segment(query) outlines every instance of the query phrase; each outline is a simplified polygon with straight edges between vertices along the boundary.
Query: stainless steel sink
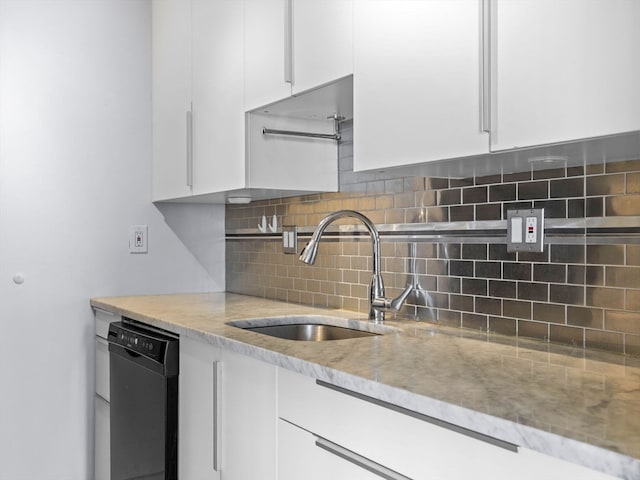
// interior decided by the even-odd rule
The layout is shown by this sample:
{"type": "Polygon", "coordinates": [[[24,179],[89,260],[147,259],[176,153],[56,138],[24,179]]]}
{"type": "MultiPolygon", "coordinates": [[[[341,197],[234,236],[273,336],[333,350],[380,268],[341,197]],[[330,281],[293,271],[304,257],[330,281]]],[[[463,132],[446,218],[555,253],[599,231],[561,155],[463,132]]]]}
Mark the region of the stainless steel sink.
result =
{"type": "Polygon", "coordinates": [[[378,331],[374,331],[376,325],[335,317],[312,315],[300,315],[302,316],[280,317],[238,321],[228,323],[229,325],[262,334],[284,339],[300,341],[325,341],[349,339],[375,336],[383,334],[387,330],[394,330],[387,327],[377,326],[378,331]],[[360,328],[351,328],[355,326],[360,328]]]}
{"type": "Polygon", "coordinates": [[[249,328],[248,330],[280,338],[303,341],[320,341],[337,340],[364,337],[379,335],[375,333],[330,325],[309,324],[295,324],[291,325],[268,326],[249,328]]]}

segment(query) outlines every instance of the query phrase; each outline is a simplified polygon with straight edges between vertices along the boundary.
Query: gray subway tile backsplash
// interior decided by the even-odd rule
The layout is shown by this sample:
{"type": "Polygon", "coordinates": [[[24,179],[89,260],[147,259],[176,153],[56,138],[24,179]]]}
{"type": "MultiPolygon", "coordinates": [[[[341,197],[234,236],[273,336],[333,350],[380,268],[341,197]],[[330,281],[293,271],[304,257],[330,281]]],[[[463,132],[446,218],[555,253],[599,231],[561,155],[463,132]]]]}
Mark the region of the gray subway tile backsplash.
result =
{"type": "Polygon", "coordinates": [[[549,285],[545,283],[518,282],[517,287],[517,298],[524,300],[532,300],[542,302],[547,302],[549,298],[548,295],[549,285]]]}
{"type": "Polygon", "coordinates": [[[625,249],[624,245],[587,245],[587,263],[592,264],[617,265],[624,265],[625,253],[625,249]]]}
{"type": "Polygon", "coordinates": [[[567,306],[567,324],[577,326],[599,329],[604,329],[603,318],[604,310],[600,309],[576,306],[567,306]]]}
{"type": "Polygon", "coordinates": [[[534,201],[533,208],[541,208],[545,210],[545,218],[567,218],[567,200],[552,200],[534,201]]]}
{"type": "Polygon", "coordinates": [[[518,200],[523,200],[544,199],[548,198],[549,192],[548,193],[549,186],[549,182],[543,181],[537,181],[533,182],[527,182],[518,184],[518,200]]]}
{"type": "Polygon", "coordinates": [[[516,282],[511,281],[495,280],[489,280],[489,296],[493,297],[509,299],[510,298],[517,298],[517,286],[516,282]]]}
{"type": "Polygon", "coordinates": [[[504,316],[522,319],[532,319],[532,302],[521,301],[517,300],[508,300],[504,299],[503,302],[503,314],[504,316]]]}
{"type": "MultiPolygon", "coordinates": [[[[388,295],[397,294],[410,280],[418,283],[422,291],[411,295],[398,317],[593,348],[640,356],[640,241],[628,240],[633,232],[616,241],[602,242],[582,236],[582,240],[546,243],[543,253],[509,253],[504,242],[448,240],[420,240],[412,245],[406,240],[382,241],[383,273],[388,295]]],[[[620,216],[640,216],[640,160],[460,179],[408,177],[352,172],[350,129],[347,125],[343,132],[347,143],[340,146],[340,192],[263,201],[225,207],[227,232],[253,228],[263,216],[278,215],[279,224],[313,227],[330,211],[346,208],[359,210],[379,224],[497,220],[506,218],[507,209],[545,206],[545,218],[566,219],[620,216]]],[[[368,237],[323,240],[315,267],[299,263],[295,255],[283,255],[278,237],[227,237],[226,274],[228,291],[308,304],[367,312],[367,287],[371,272],[371,243],[368,237]]]]}
{"type": "Polygon", "coordinates": [[[476,262],[475,271],[475,276],[485,278],[501,278],[501,264],[498,262],[476,262]]]}
{"type": "Polygon", "coordinates": [[[585,199],[569,199],[567,202],[567,218],[585,218],[585,199]]]}
{"type": "Polygon", "coordinates": [[[550,198],[556,198],[581,197],[584,195],[584,179],[581,177],[567,179],[555,180],[550,181],[550,198]]]}
{"type": "Polygon", "coordinates": [[[541,303],[533,302],[533,319],[544,322],[556,324],[566,324],[566,310],[564,305],[547,303],[541,303]]]}
{"type": "Polygon", "coordinates": [[[532,276],[532,265],[528,263],[505,262],[503,265],[503,278],[509,280],[531,280],[532,276]]]}
{"type": "Polygon", "coordinates": [[[566,283],[566,265],[554,264],[533,264],[533,280],[538,282],[559,283],[566,283]]]}
{"type": "Polygon", "coordinates": [[[492,202],[500,202],[511,201],[516,200],[516,183],[511,184],[493,185],[489,186],[489,200],[492,202]]]}
{"type": "Polygon", "coordinates": [[[597,196],[623,194],[625,193],[625,174],[619,174],[617,175],[607,175],[591,176],[586,178],[586,196],[597,196]]]}
{"type": "Polygon", "coordinates": [[[463,189],[463,204],[476,203],[486,203],[488,197],[487,190],[487,186],[482,186],[478,187],[468,188],[463,189]]]}

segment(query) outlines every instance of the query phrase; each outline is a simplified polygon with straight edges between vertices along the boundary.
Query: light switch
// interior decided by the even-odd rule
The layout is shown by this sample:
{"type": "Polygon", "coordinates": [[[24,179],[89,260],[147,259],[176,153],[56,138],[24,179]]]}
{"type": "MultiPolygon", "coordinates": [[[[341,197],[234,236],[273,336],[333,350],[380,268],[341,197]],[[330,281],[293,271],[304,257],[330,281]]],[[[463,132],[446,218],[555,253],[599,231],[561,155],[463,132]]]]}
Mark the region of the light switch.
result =
{"type": "Polygon", "coordinates": [[[283,225],[282,230],[282,239],[283,253],[288,254],[297,254],[297,226],[289,226],[283,225]]]}
{"type": "Polygon", "coordinates": [[[510,219],[511,233],[510,238],[512,243],[522,243],[522,217],[515,216],[510,219]]]}

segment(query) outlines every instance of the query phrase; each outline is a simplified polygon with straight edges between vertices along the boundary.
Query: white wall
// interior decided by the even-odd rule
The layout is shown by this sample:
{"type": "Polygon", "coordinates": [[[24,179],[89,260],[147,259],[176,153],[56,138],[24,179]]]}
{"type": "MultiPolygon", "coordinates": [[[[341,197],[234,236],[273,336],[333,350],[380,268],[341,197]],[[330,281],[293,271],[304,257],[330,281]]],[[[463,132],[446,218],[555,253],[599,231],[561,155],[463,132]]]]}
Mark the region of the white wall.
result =
{"type": "Polygon", "coordinates": [[[88,301],[93,296],[194,291],[224,290],[224,212],[222,207],[180,205],[164,209],[170,229],[159,210],[150,203],[150,5],[148,0],[0,0],[0,480],[85,480],[92,477],[93,395],[93,320],[88,301]],[[131,224],[149,224],[149,253],[145,256],[128,254],[128,229],[131,224]],[[22,286],[13,282],[13,275],[19,272],[26,278],[22,286]]]}

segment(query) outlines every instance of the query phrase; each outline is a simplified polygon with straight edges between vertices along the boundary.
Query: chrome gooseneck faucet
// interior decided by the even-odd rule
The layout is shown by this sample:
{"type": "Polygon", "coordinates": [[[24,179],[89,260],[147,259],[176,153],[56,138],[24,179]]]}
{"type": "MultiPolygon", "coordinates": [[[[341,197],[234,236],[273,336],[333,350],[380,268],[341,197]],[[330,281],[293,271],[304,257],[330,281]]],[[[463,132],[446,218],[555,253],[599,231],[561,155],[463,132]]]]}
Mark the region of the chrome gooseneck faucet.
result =
{"type": "Polygon", "coordinates": [[[333,222],[341,218],[350,217],[360,220],[365,226],[369,232],[372,240],[373,256],[373,269],[372,276],[369,288],[369,320],[373,320],[377,323],[383,323],[384,319],[384,312],[388,310],[394,311],[398,311],[412,290],[412,285],[408,285],[400,295],[394,299],[388,299],[384,297],[384,285],[380,265],[381,260],[380,249],[380,240],[378,230],[370,219],[357,211],[349,210],[340,210],[327,215],[318,225],[309,241],[302,251],[299,258],[302,262],[312,265],[315,261],[321,236],[327,227],[333,222]]]}

